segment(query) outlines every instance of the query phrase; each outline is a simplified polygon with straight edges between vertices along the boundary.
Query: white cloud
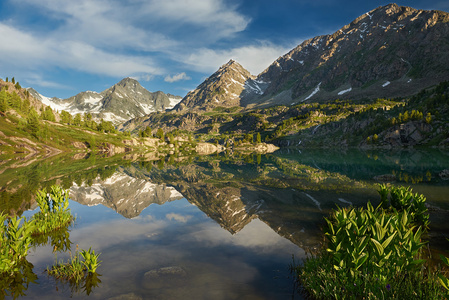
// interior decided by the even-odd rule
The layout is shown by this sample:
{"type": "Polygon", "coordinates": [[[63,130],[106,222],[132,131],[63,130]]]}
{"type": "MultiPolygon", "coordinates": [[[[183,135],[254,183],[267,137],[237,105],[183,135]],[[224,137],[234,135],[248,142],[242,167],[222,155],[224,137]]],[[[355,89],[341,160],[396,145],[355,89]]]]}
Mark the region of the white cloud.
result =
{"type": "Polygon", "coordinates": [[[66,89],[71,89],[71,87],[55,82],[46,80],[43,78],[41,74],[31,73],[27,74],[24,74],[23,77],[22,77],[27,84],[33,86],[47,87],[51,88],[66,89]]]}
{"type": "Polygon", "coordinates": [[[261,42],[258,44],[225,50],[214,50],[206,48],[203,48],[191,54],[187,57],[183,58],[184,62],[194,67],[196,70],[204,72],[214,72],[222,65],[231,59],[234,59],[254,75],[258,74],[266,68],[275,60],[280,56],[283,55],[293,48],[293,44],[288,46],[280,46],[267,42],[261,42]]]}
{"type": "Polygon", "coordinates": [[[60,40],[50,38],[46,39],[41,39],[30,34],[0,23],[0,34],[2,37],[2,45],[0,48],[0,61],[3,66],[8,66],[18,69],[22,68],[27,69],[32,68],[37,69],[45,67],[56,67],[69,68],[94,74],[114,76],[123,76],[141,73],[147,73],[159,75],[163,73],[163,69],[155,66],[150,58],[121,54],[110,53],[80,41],[60,40]]]}
{"type": "Polygon", "coordinates": [[[169,75],[165,77],[164,81],[166,82],[170,82],[171,83],[176,82],[182,80],[189,80],[192,78],[188,76],[187,76],[185,72],[181,72],[183,73],[179,73],[173,76],[169,76],[169,75]]]}
{"type": "Polygon", "coordinates": [[[223,0],[204,0],[200,1],[194,0],[152,0],[146,7],[146,12],[151,14],[156,18],[163,18],[167,20],[172,20],[180,24],[188,23],[203,27],[213,31],[214,35],[221,37],[245,30],[251,19],[237,12],[235,7],[225,4],[223,0]]]}
{"type": "Polygon", "coordinates": [[[50,0],[37,1],[31,0],[22,0],[37,7],[55,20],[62,20],[61,24],[50,33],[51,38],[62,40],[71,40],[82,41],[100,47],[112,47],[118,49],[138,49],[146,51],[153,51],[175,46],[177,42],[167,37],[160,33],[144,27],[134,26],[133,23],[136,19],[136,11],[131,12],[128,7],[127,3],[110,0],[99,0],[95,1],[89,0],[70,1],[50,0]]]}

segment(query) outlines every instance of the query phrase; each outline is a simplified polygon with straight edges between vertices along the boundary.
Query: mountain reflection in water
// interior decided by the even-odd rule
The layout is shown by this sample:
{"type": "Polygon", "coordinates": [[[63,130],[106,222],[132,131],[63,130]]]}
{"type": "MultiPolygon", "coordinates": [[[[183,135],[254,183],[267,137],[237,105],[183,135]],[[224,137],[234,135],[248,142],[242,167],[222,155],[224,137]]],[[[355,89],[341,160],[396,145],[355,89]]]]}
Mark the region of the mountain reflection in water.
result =
{"type": "MultiPolygon", "coordinates": [[[[444,237],[449,231],[445,222],[440,221],[448,217],[449,181],[438,175],[449,166],[449,158],[445,152],[371,152],[350,151],[346,153],[326,151],[301,152],[281,151],[274,155],[233,157],[213,156],[162,161],[147,161],[98,158],[92,157],[77,161],[67,158],[43,161],[20,168],[3,167],[0,177],[2,210],[14,214],[35,207],[32,192],[40,187],[58,184],[70,189],[71,209],[77,220],[70,232],[70,241],[84,249],[92,248],[101,255],[102,264],[99,269],[101,282],[88,297],[99,299],[140,299],[153,298],[164,299],[197,298],[229,299],[247,297],[256,299],[300,298],[294,291],[288,268],[293,254],[297,259],[305,258],[305,251],[318,247],[322,239],[320,228],[323,224],[323,218],[336,206],[365,205],[367,201],[378,203],[377,184],[379,179],[394,179],[393,183],[412,186],[415,192],[425,193],[431,208],[431,244],[444,249],[444,237]]],[[[38,276],[37,284],[30,284],[26,292],[27,296],[83,298],[87,295],[59,287],[41,272],[54,261],[50,245],[40,245],[33,249],[28,258],[38,276]]],[[[24,215],[29,217],[34,211],[26,211],[24,215]]]]}

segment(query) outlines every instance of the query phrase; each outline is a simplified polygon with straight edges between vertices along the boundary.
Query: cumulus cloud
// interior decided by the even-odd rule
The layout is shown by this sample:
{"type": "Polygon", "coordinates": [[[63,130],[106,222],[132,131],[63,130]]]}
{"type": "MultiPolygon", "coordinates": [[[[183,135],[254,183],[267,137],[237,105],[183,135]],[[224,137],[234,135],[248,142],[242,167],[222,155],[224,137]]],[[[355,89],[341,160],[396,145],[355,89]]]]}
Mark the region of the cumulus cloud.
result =
{"type": "Polygon", "coordinates": [[[155,65],[150,58],[108,52],[81,41],[63,40],[58,40],[50,38],[44,39],[38,38],[27,32],[23,32],[10,26],[0,23],[0,34],[2,37],[2,47],[0,47],[0,60],[3,65],[14,65],[18,70],[22,64],[22,68],[32,68],[37,69],[50,66],[69,68],[94,74],[117,76],[129,75],[139,73],[162,74],[163,70],[155,65]]]}
{"type": "MultiPolygon", "coordinates": [[[[249,18],[237,12],[237,6],[230,5],[223,0],[167,0],[163,1],[155,0],[148,1],[138,0],[121,1],[111,0],[87,0],[71,1],[49,0],[23,0],[9,2],[23,10],[23,14],[29,13],[38,19],[55,24],[50,28],[46,26],[41,27],[26,23],[25,19],[12,17],[6,22],[0,23],[0,31],[2,41],[0,62],[4,65],[14,58],[15,69],[46,68],[50,67],[73,69],[78,71],[110,76],[136,76],[141,77],[159,75],[165,73],[156,57],[167,57],[175,53],[196,51],[195,46],[186,48],[185,43],[191,43],[201,35],[203,46],[222,38],[227,37],[244,30],[250,22],[249,18]],[[192,25],[197,30],[189,30],[180,37],[175,34],[181,29],[192,25]]],[[[167,76],[166,81],[188,80],[189,76],[180,74],[167,76]]]]}
{"type": "Polygon", "coordinates": [[[252,20],[236,11],[237,6],[231,6],[227,4],[222,0],[204,0],[200,1],[194,0],[153,0],[148,2],[146,9],[147,12],[156,13],[155,17],[167,19],[183,24],[187,23],[197,25],[214,31],[214,35],[222,37],[230,35],[236,32],[243,31],[252,20]]]}
{"type": "Polygon", "coordinates": [[[185,72],[181,72],[183,73],[179,73],[173,76],[169,76],[169,75],[165,77],[164,81],[166,82],[170,82],[171,83],[183,80],[189,80],[192,78],[188,76],[187,76],[185,72]]]}
{"type": "Polygon", "coordinates": [[[240,63],[244,67],[253,74],[258,74],[266,68],[275,60],[280,56],[288,52],[294,45],[284,46],[275,45],[269,42],[261,42],[258,44],[251,45],[225,50],[215,50],[207,48],[203,48],[183,58],[183,61],[197,70],[204,72],[212,72],[217,71],[218,67],[226,63],[229,59],[233,59],[240,63]]]}

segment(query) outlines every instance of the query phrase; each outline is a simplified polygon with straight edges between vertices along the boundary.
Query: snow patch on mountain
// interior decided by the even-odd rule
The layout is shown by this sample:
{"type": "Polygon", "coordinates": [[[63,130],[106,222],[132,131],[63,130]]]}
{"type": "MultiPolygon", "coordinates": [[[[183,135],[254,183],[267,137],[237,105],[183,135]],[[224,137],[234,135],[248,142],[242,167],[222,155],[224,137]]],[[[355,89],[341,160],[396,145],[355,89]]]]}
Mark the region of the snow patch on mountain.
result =
{"type": "Polygon", "coordinates": [[[320,82],[311,94],[302,101],[305,101],[309,99],[319,92],[320,90],[320,86],[322,82],[320,82]]]}
{"type": "Polygon", "coordinates": [[[338,95],[342,95],[351,91],[352,91],[352,87],[348,88],[350,89],[343,90],[339,92],[338,91],[338,95]]]}

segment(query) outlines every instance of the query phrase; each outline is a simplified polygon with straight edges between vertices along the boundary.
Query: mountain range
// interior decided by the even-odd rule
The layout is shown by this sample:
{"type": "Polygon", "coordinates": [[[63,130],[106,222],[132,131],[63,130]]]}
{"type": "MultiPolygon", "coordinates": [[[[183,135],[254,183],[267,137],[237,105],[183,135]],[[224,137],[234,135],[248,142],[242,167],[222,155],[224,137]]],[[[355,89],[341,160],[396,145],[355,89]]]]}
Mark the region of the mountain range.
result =
{"type": "Polygon", "coordinates": [[[62,99],[54,97],[50,98],[43,96],[33,89],[29,87],[30,94],[52,108],[57,111],[65,110],[73,115],[78,114],[91,113],[94,119],[103,119],[117,124],[133,118],[143,116],[152,112],[161,111],[172,108],[183,98],[159,91],[151,93],[139,84],[137,80],[130,78],[125,78],[118,83],[100,93],[89,91],[82,92],[76,95],[66,99],[62,99]]]}
{"type": "Polygon", "coordinates": [[[402,97],[414,94],[425,88],[449,79],[449,14],[445,12],[421,10],[391,4],[373,9],[332,34],[318,36],[305,41],[275,61],[259,75],[253,76],[238,63],[231,60],[192,91],[174,108],[178,111],[197,109],[208,110],[217,106],[240,106],[250,108],[259,106],[290,105],[301,103],[330,101],[341,98],[356,100],[365,98],[402,97]]]}
{"type": "MultiPolygon", "coordinates": [[[[84,92],[67,99],[47,98],[34,93],[42,102],[59,110],[63,109],[71,113],[91,113],[96,119],[112,120],[119,130],[136,132],[147,127],[169,131],[176,129],[199,133],[240,135],[258,132],[269,141],[284,145],[275,139],[287,138],[285,144],[299,144],[321,134],[334,137],[343,141],[348,140],[332,132],[340,130],[348,137],[357,136],[351,140],[350,146],[360,146],[363,140],[373,138],[385,147],[392,147],[398,143],[387,142],[388,132],[397,133],[409,119],[408,114],[415,110],[413,120],[419,123],[407,127],[412,135],[414,128],[424,128],[420,141],[411,144],[439,143],[444,140],[445,122],[442,104],[435,100],[431,90],[424,94],[420,92],[449,80],[449,12],[421,10],[389,4],[369,11],[333,33],[308,39],[275,61],[258,75],[253,75],[236,61],[230,60],[183,98],[170,95],[162,92],[150,93],[134,80],[128,77],[101,93],[84,92]],[[379,114],[355,116],[369,109],[379,109],[379,114]],[[292,138],[306,130],[307,138],[292,138]],[[375,99],[390,99],[386,103],[375,99]],[[348,121],[339,121],[348,117],[353,118],[348,121]],[[410,107],[404,107],[412,99],[410,107]]],[[[440,86],[439,97],[445,97],[444,86],[440,86]]]]}

